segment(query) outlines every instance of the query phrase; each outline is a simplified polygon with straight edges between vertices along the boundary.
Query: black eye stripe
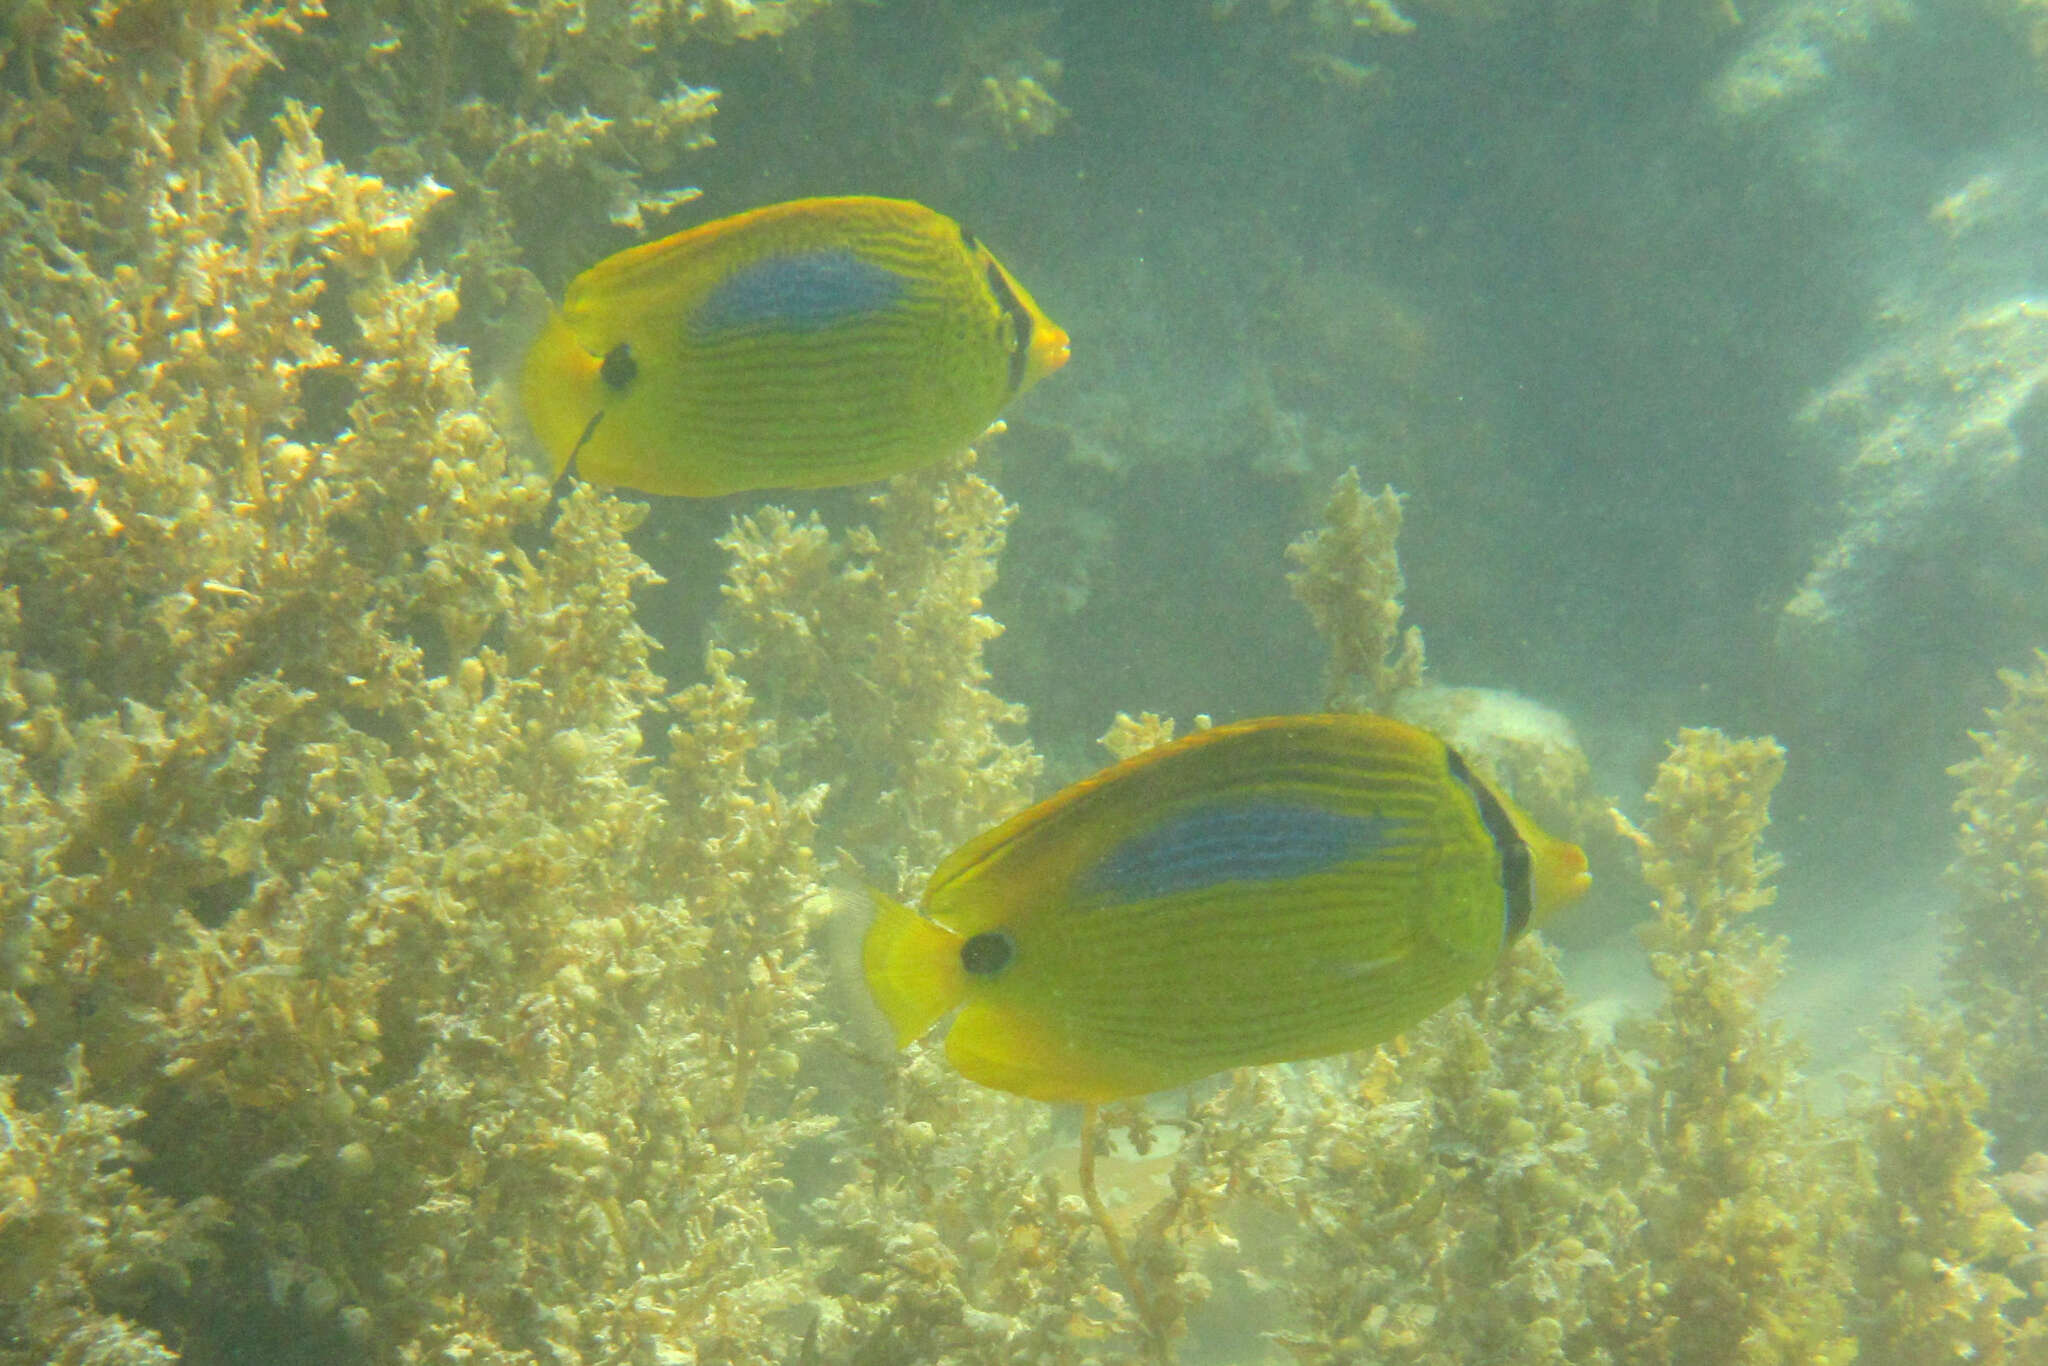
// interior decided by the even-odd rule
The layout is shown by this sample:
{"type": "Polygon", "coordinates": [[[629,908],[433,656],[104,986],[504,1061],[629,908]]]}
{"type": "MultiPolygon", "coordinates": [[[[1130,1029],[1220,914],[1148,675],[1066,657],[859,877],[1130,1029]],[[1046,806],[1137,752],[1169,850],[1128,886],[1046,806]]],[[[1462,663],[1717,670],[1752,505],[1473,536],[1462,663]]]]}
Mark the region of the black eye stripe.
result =
{"type": "Polygon", "coordinates": [[[987,264],[985,274],[989,287],[999,306],[1012,322],[1013,334],[1009,358],[1009,389],[1013,394],[1022,386],[1034,329],[1030,314],[1009,284],[1001,268],[992,261],[987,264]]]}
{"type": "Polygon", "coordinates": [[[1481,819],[1499,854],[1504,897],[1502,944],[1511,943],[1527,930],[1532,911],[1532,858],[1529,850],[1497,796],[1475,776],[1458,753],[1446,745],[1447,767],[1452,777],[1464,785],[1473,798],[1481,819]]]}

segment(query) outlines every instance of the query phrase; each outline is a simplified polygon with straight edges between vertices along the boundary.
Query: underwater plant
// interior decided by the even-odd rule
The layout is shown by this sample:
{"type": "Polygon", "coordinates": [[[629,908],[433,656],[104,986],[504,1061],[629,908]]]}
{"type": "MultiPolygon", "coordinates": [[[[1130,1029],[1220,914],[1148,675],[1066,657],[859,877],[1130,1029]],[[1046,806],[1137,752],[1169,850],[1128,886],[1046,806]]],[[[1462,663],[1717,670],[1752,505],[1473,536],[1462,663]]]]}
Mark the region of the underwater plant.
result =
{"type": "Polygon", "coordinates": [[[1971,734],[1978,753],[1949,770],[1962,783],[1954,808],[1962,820],[1952,877],[1961,894],[1949,922],[1948,987],[1976,1044],[1973,1061],[1986,1089],[1984,1123],[1998,1143],[2002,1163],[2015,1165],[2031,1152],[2048,1151],[2048,929],[2048,753],[2048,652],[2037,652],[2029,669],[2001,671],[2006,701],[1990,711],[1988,729],[1971,734]]]}
{"type": "MultiPolygon", "coordinates": [[[[1611,1042],[1580,1021],[1550,949],[1525,939],[1486,982],[1388,1046],[1305,1067],[1244,1069],[1168,1100],[1107,1108],[1087,1137],[1100,1211],[1078,1190],[1072,1114],[973,1086],[918,1048],[899,1058],[843,1022],[823,953],[826,881],[854,877],[906,896],[952,847],[1028,805],[1045,767],[984,654],[1003,628],[983,609],[1015,510],[967,455],[892,480],[848,526],[776,506],[738,510],[720,542],[730,563],[705,646],[662,656],[643,619],[655,572],[633,546],[641,504],[524,475],[486,415],[459,332],[491,294],[460,292],[434,248],[489,218],[462,197],[485,181],[512,195],[617,182],[639,208],[709,105],[663,82],[674,35],[745,37],[816,12],[803,4],[340,6],[49,0],[8,12],[0,92],[0,815],[0,1362],[1103,1362],[1181,1359],[1444,1362],[1847,1361],[2042,1360],[2044,1274],[1986,1157],[2018,1176],[2038,1125],[2039,760],[2048,662],[2017,675],[1962,778],[1954,1026],[1913,1024],[1875,1103],[1821,1129],[1790,1038],[1765,1008],[1779,960],[1754,920],[1771,895],[1763,837],[1776,748],[1687,731],[1664,765],[1640,832],[1662,1004],[1611,1042]],[[408,61],[364,65],[389,36],[446,76],[464,35],[519,35],[503,92],[431,86],[408,61]],[[364,39],[340,81],[410,81],[353,106],[310,68],[339,33],[364,39]],[[512,158],[487,174],[473,159],[509,123],[512,158]],[[1128,1281],[1102,1244],[1104,1219],[1120,1231],[1128,1281]]],[[[1293,563],[1334,650],[1330,696],[1387,706],[1420,675],[1420,638],[1401,629],[1391,499],[1350,483],[1293,563]]],[[[1145,714],[1106,741],[1128,758],[1172,734],[1145,714]]]]}
{"type": "Polygon", "coordinates": [[[1991,1182],[1987,1132],[1977,1122],[1986,1094],[1972,1067],[1968,1030],[1955,1015],[1937,1018],[1911,1006],[1897,1020],[1902,1050],[1887,1059],[1878,1093],[1861,1118],[1868,1140],[1858,1145],[1855,1185],[1864,1198],[1852,1211],[1855,1297],[1851,1313],[1859,1344],[1858,1361],[1871,1366],[1901,1366],[1930,1361],[2028,1362],[2048,1356],[2048,1317],[2017,1304],[2023,1291],[2011,1278],[2028,1250],[2029,1232],[1991,1182]]]}
{"type": "Polygon", "coordinates": [[[824,1123],[804,1106],[787,1050],[805,1036],[801,958],[815,794],[785,800],[761,775],[743,698],[710,682],[667,704],[631,599],[653,576],[625,542],[644,510],[584,491],[561,499],[542,548],[521,544],[549,502],[540,482],[518,478],[478,405],[465,355],[437,339],[457,309],[449,279],[407,264],[441,189],[393,187],[327,160],[312,111],[290,104],[261,137],[235,129],[234,110],[293,11],[158,6],[164,43],[132,41],[119,20],[49,7],[53,31],[13,30],[10,75],[65,101],[74,146],[53,149],[47,123],[8,119],[4,299],[10,326],[0,521],[0,783],[6,787],[0,1072],[11,1076],[0,1243],[9,1249],[0,1348],[8,1360],[359,1359],[597,1357],[681,1339],[730,1361],[782,1359],[763,1317],[794,1298],[767,1208],[789,1148],[824,1123]],[[671,718],[700,763],[677,778],[647,772],[642,727],[671,718]]]}
{"type": "Polygon", "coordinates": [[[1778,859],[1762,848],[1771,794],[1786,766],[1784,750],[1770,739],[1732,741],[1710,728],[1683,731],[1646,799],[1653,812],[1641,831],[1626,830],[1639,845],[1644,879],[1654,893],[1654,917],[1642,932],[1652,971],[1668,993],[1659,1011],[1622,1035],[1642,1053],[1653,1096],[1651,1135],[1656,1162],[1635,1198],[1643,1213],[1642,1249],[1654,1271],[1654,1299],[1642,1313],[1645,1339],[1674,1362],[1848,1362],[1856,1344],[1844,1330],[1845,1271],[1830,1247],[1844,1193],[1798,1081],[1799,1048],[1764,1011],[1765,996],[1782,975],[1783,948],[1746,919],[1772,903],[1778,859]]]}
{"type": "Polygon", "coordinates": [[[1406,584],[1394,549],[1401,526],[1401,500],[1390,486],[1371,498],[1363,493],[1355,465],[1339,476],[1322,510],[1323,525],[1301,536],[1287,548],[1287,559],[1297,567],[1288,573],[1288,584],[1328,647],[1322,704],[1326,710],[1389,713],[1402,693],[1422,683],[1425,653],[1419,628],[1402,631],[1400,594],[1406,584]]]}

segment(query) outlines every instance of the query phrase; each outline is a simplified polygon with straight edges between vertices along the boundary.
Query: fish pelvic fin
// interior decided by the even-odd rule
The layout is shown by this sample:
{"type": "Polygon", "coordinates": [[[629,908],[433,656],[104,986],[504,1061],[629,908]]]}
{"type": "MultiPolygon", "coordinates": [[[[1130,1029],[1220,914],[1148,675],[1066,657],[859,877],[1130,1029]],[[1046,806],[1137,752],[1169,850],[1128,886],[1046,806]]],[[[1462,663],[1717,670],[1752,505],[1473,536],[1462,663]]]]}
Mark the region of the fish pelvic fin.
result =
{"type": "Polygon", "coordinates": [[[889,897],[871,892],[875,915],[862,940],[862,969],[870,992],[889,1024],[899,1049],[918,1038],[965,997],[967,978],[960,956],[963,937],[889,897]]]}

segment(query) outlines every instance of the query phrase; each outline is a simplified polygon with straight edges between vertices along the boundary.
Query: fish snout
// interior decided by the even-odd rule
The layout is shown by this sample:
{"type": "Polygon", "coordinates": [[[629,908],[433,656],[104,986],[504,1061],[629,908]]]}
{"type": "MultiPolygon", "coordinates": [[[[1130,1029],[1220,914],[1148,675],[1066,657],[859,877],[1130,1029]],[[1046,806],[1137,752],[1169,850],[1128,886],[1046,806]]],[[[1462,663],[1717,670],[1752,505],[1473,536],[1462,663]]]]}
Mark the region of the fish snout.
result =
{"type": "Polygon", "coordinates": [[[1059,369],[1067,363],[1071,355],[1069,333],[1055,324],[1041,326],[1033,342],[1033,369],[1040,378],[1059,369]]]}
{"type": "Polygon", "coordinates": [[[1535,919],[1539,921],[1559,909],[1576,901],[1590,889],[1592,879],[1586,854],[1579,846],[1565,841],[1546,838],[1537,854],[1534,876],[1535,919]]]}

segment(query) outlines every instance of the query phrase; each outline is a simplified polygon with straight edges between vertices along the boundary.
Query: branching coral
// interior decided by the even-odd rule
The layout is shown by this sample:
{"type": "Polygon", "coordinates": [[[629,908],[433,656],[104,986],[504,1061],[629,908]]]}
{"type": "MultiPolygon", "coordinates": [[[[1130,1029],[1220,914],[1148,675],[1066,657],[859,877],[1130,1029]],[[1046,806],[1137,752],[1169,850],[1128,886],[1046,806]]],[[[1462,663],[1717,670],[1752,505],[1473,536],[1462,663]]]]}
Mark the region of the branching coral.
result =
{"type": "Polygon", "coordinates": [[[946,31],[940,42],[958,51],[958,64],[933,103],[973,129],[979,136],[992,138],[1013,150],[1037,138],[1051,136],[1069,117],[1053,92],[1063,74],[1063,62],[1041,50],[1045,32],[1059,16],[1055,8],[1028,9],[972,3],[941,7],[940,20],[946,31]]]}

